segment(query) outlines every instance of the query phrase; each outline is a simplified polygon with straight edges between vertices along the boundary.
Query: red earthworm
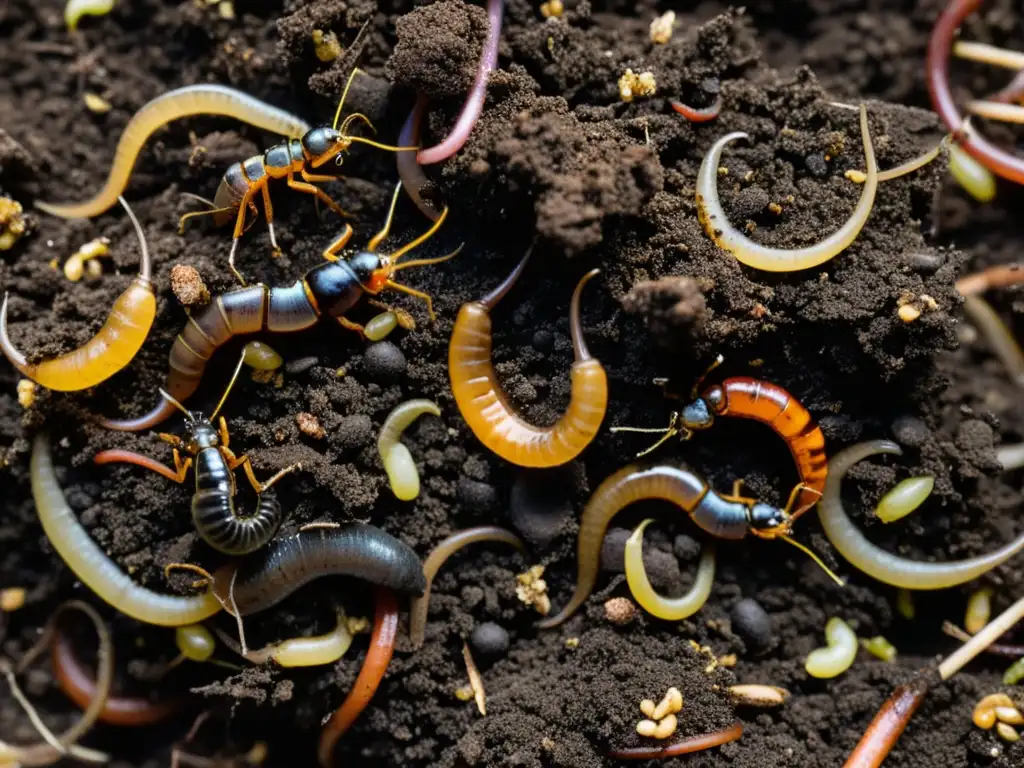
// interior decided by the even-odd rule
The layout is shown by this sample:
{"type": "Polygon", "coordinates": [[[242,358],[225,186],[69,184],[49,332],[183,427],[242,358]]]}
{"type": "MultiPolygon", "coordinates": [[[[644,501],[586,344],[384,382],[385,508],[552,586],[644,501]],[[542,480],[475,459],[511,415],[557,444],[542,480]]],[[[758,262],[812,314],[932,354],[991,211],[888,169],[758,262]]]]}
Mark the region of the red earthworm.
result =
{"type": "Polygon", "coordinates": [[[483,46],[475,80],[466,100],[465,104],[452,130],[444,140],[435,146],[417,152],[417,160],[422,165],[438,163],[452,156],[461,149],[466,142],[482,111],[485,100],[489,75],[497,63],[504,8],[504,0],[487,0],[487,10],[489,25],[488,35],[483,46]]]}
{"type": "Polygon", "coordinates": [[[641,760],[660,759],[707,750],[739,739],[743,732],[743,725],[740,721],[736,721],[729,727],[710,733],[688,738],[667,747],[637,747],[611,751],[609,757],[622,760],[641,760]]]}
{"type": "Polygon", "coordinates": [[[861,739],[845,763],[843,768],[879,768],[909,723],[910,719],[923,701],[929,687],[927,682],[921,677],[909,683],[899,686],[885,702],[867,728],[861,739]]]}
{"type": "Polygon", "coordinates": [[[716,96],[715,100],[710,106],[702,108],[695,108],[676,100],[670,100],[669,102],[674,111],[685,117],[688,121],[698,123],[711,121],[719,116],[722,106],[722,100],[720,96],[716,96]]]}
{"type": "MultiPolygon", "coordinates": [[[[56,628],[51,644],[51,659],[55,678],[62,691],[80,708],[85,708],[97,696],[97,683],[76,655],[72,644],[65,634],[56,628]]],[[[106,699],[105,704],[98,716],[98,720],[111,725],[124,726],[144,726],[162,721],[179,709],[181,702],[173,701],[152,702],[144,698],[111,695],[106,699]]]]}
{"type": "Polygon", "coordinates": [[[319,764],[324,768],[330,768],[336,744],[370,702],[384,676],[393,654],[398,628],[398,611],[397,602],[393,591],[384,587],[376,587],[375,592],[376,603],[374,625],[369,648],[357,678],[344,702],[331,716],[321,733],[318,749],[319,764]]]}
{"type": "Polygon", "coordinates": [[[996,147],[970,128],[964,129],[964,119],[955,103],[948,80],[949,62],[953,40],[963,20],[980,6],[982,0],[951,0],[937,20],[928,44],[926,64],[927,82],[933,108],[951,131],[960,135],[960,144],[964,150],[994,173],[1015,183],[1024,183],[1024,160],[996,147]]]}

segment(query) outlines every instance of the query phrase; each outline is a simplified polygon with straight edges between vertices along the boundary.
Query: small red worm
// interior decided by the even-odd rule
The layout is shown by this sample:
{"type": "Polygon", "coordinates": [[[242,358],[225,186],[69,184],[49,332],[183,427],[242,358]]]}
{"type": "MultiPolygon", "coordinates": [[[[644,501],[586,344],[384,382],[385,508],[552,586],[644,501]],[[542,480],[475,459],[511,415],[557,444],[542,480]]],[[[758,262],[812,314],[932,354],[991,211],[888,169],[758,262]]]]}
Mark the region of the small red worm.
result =
{"type": "Polygon", "coordinates": [[[858,744],[845,763],[843,768],[879,768],[909,723],[910,719],[923,701],[929,685],[921,678],[906,684],[898,687],[882,706],[866,730],[858,744]]]}
{"type": "Polygon", "coordinates": [[[980,6],[982,0],[951,0],[937,20],[928,45],[926,64],[927,83],[933,107],[943,121],[958,138],[963,149],[995,174],[1020,184],[1024,184],[1024,160],[997,147],[973,131],[963,131],[964,120],[955,103],[948,80],[949,60],[954,37],[963,20],[980,6]]]}
{"type": "Polygon", "coordinates": [[[623,760],[640,760],[661,759],[701,751],[726,744],[739,739],[743,732],[743,725],[741,721],[737,721],[727,728],[710,733],[688,738],[667,747],[638,747],[612,751],[608,754],[611,758],[623,760]]]}
{"type": "Polygon", "coordinates": [[[371,700],[384,676],[393,654],[398,627],[398,607],[394,592],[388,588],[376,587],[375,592],[375,616],[370,646],[356,680],[344,702],[331,716],[321,733],[318,750],[318,760],[321,768],[330,768],[336,743],[355,721],[371,700]]]}
{"type": "MultiPolygon", "coordinates": [[[[71,641],[56,627],[51,646],[51,658],[55,679],[61,689],[73,703],[84,710],[96,695],[96,682],[76,655],[71,641]]],[[[180,708],[180,701],[152,702],[144,698],[111,696],[98,716],[98,721],[117,726],[145,726],[159,722],[169,717],[180,708]]]]}
{"type": "Polygon", "coordinates": [[[710,106],[703,108],[695,108],[676,100],[670,100],[670,104],[674,111],[685,117],[688,121],[698,123],[711,121],[719,116],[722,106],[722,101],[719,95],[710,106]]]}

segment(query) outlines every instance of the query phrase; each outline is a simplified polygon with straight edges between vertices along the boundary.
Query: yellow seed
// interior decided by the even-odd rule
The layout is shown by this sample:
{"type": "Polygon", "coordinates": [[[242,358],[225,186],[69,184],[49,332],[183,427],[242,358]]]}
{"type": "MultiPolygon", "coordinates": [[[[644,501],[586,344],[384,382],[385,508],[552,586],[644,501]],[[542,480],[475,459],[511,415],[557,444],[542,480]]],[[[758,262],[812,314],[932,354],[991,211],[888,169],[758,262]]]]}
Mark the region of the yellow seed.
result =
{"type": "Polygon", "coordinates": [[[455,696],[462,701],[469,701],[475,699],[475,694],[471,686],[467,685],[459,688],[455,691],[455,696]]]}
{"type": "Polygon", "coordinates": [[[26,595],[26,589],[18,587],[13,587],[0,590],[0,612],[12,612],[17,610],[24,606],[26,595]]]}
{"type": "Polygon", "coordinates": [[[648,719],[645,719],[638,722],[636,728],[636,732],[640,735],[646,737],[653,737],[659,725],[653,721],[648,719]]]}
{"type": "Polygon", "coordinates": [[[875,510],[876,515],[883,523],[890,523],[898,520],[908,515],[923,503],[930,495],[934,487],[934,476],[918,476],[905,479],[896,485],[883,496],[875,510]]]}
{"type": "Polygon", "coordinates": [[[906,304],[898,308],[898,317],[905,323],[911,323],[920,317],[921,313],[920,309],[911,304],[906,304]]]}
{"type": "Polygon", "coordinates": [[[977,633],[989,622],[991,615],[991,600],[993,593],[992,588],[981,588],[972,593],[967,604],[964,623],[965,629],[971,634],[977,633]]]}
{"type": "Polygon", "coordinates": [[[948,148],[949,154],[949,170],[954,179],[973,197],[980,202],[990,202],[996,195],[996,184],[994,175],[970,155],[955,144],[950,144],[948,148]]]}
{"type": "Polygon", "coordinates": [[[882,636],[876,636],[869,639],[862,639],[860,642],[862,647],[870,653],[880,659],[887,662],[893,660],[897,655],[897,650],[887,639],[882,636]]]}
{"type": "Polygon", "coordinates": [[[398,325],[398,317],[393,311],[388,311],[376,316],[366,323],[364,330],[365,337],[372,341],[380,341],[387,337],[398,325]]]}
{"type": "Polygon", "coordinates": [[[1009,742],[1015,742],[1020,739],[1020,735],[1016,730],[1006,723],[1001,722],[996,725],[996,731],[1001,738],[1009,742]]]}
{"type": "Polygon", "coordinates": [[[741,684],[728,687],[729,692],[737,704],[761,707],[771,707],[783,705],[790,695],[789,691],[781,687],[755,684],[741,684]]]}
{"type": "Polygon", "coordinates": [[[218,12],[220,17],[225,20],[231,20],[235,19],[235,10],[232,0],[222,0],[218,5],[218,12]]]}
{"type": "Polygon", "coordinates": [[[652,737],[659,739],[665,739],[674,734],[677,728],[677,717],[673,714],[669,714],[659,722],[652,737]]]}
{"type": "Polygon", "coordinates": [[[972,714],[972,721],[977,727],[988,730],[992,728],[996,721],[995,710],[991,708],[979,710],[977,707],[972,714]]]}
{"type": "Polygon", "coordinates": [[[257,370],[264,371],[271,371],[275,370],[281,366],[283,362],[282,357],[275,350],[265,343],[258,341],[251,341],[245,345],[244,352],[244,363],[257,370]]]}
{"type": "Polygon", "coordinates": [[[1013,725],[1024,725],[1024,715],[1015,707],[995,707],[993,711],[997,719],[1002,722],[1013,725]]]}
{"type": "Polygon", "coordinates": [[[19,403],[23,408],[27,409],[31,408],[35,401],[37,385],[32,381],[28,379],[20,379],[17,384],[17,398],[19,403]]]}
{"type": "Polygon", "coordinates": [[[642,714],[649,718],[653,718],[656,707],[656,705],[654,701],[650,699],[641,700],[639,707],[642,714]]]}
{"type": "Polygon", "coordinates": [[[103,267],[101,262],[95,259],[85,262],[85,267],[86,277],[90,280],[98,280],[103,275],[103,267]]]}
{"type": "Polygon", "coordinates": [[[981,699],[976,706],[975,711],[982,709],[993,709],[997,707],[1015,707],[1014,703],[1010,697],[1004,693],[990,694],[981,699]]]}
{"type": "Polygon", "coordinates": [[[181,654],[192,661],[204,662],[211,658],[216,648],[216,642],[209,630],[199,624],[177,627],[175,634],[176,643],[181,654]]]}
{"type": "Polygon", "coordinates": [[[87,108],[92,112],[100,114],[108,112],[113,107],[110,103],[98,95],[92,92],[85,92],[83,95],[83,100],[87,108]]]}
{"type": "Polygon", "coordinates": [[[565,647],[571,650],[575,649],[579,646],[580,640],[578,637],[569,637],[565,642],[565,647]]]}
{"type": "Polygon", "coordinates": [[[846,171],[844,175],[849,180],[855,183],[862,184],[866,182],[866,174],[859,170],[855,170],[851,169],[846,171]]]}

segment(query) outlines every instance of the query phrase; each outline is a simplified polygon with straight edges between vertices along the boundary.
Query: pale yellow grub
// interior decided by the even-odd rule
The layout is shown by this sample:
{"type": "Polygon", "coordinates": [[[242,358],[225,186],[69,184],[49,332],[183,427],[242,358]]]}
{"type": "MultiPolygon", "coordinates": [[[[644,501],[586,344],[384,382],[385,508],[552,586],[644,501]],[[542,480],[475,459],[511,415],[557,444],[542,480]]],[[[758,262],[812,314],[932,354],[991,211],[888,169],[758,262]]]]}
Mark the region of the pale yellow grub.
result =
{"type": "Polygon", "coordinates": [[[809,675],[818,678],[833,678],[846,671],[855,660],[858,648],[857,637],[853,630],[841,618],[833,617],[826,623],[825,632],[827,645],[811,652],[806,659],[805,668],[809,675]]]}
{"type": "Polygon", "coordinates": [[[656,707],[657,706],[653,700],[649,699],[643,699],[639,706],[640,711],[648,718],[653,718],[656,707]]]}
{"type": "Polygon", "coordinates": [[[392,491],[399,500],[410,501],[418,496],[420,489],[419,475],[413,458],[407,447],[399,441],[402,434],[409,425],[422,414],[441,415],[440,409],[434,402],[424,399],[414,399],[403,403],[395,407],[384,421],[378,440],[378,448],[392,491]]]}
{"type": "Polygon", "coordinates": [[[653,738],[658,739],[666,739],[675,733],[677,726],[677,717],[673,714],[669,714],[659,722],[653,734],[653,738]]]}
{"type": "Polygon", "coordinates": [[[658,726],[658,724],[651,720],[646,719],[638,722],[636,727],[636,731],[639,735],[650,738],[654,736],[658,726]]]}

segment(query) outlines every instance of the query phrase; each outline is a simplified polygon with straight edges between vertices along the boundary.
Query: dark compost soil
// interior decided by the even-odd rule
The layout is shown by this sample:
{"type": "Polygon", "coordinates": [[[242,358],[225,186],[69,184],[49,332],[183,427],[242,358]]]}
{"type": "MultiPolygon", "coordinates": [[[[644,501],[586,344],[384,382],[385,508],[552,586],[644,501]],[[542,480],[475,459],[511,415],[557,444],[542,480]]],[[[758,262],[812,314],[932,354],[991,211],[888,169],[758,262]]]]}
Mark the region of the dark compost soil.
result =
{"type": "MultiPolygon", "coordinates": [[[[1024,439],[1019,394],[983,342],[964,332],[954,280],[960,273],[1019,256],[1021,191],[1002,184],[996,204],[979,208],[953,186],[938,164],[881,187],[868,225],[850,249],[818,270],[776,276],[744,268],[705,237],[695,215],[694,182],[702,154],[722,132],[744,129],[754,141],[729,147],[720,187],[729,218],[776,247],[805,246],[840,226],[860,192],[842,174],[864,166],[855,113],[827,101],[866,99],[881,168],[922,153],[942,136],[923,87],[924,47],[940,1],[805,0],[734,11],[712,2],[680,14],[670,43],[651,45],[648,24],[669,5],[569,2],[562,19],[544,19],[535,4],[511,0],[485,112],[462,153],[428,172],[453,213],[422,253],[439,256],[465,241],[463,254],[447,264],[406,273],[408,283],[433,294],[440,322],[431,326],[417,303],[388,296],[417,316],[418,328],[392,336],[406,363],[398,372],[374,365],[356,337],[328,322],[299,335],[266,339],[290,360],[316,359],[285,371],[279,386],[242,379],[226,405],[234,449],[249,452],[259,477],[299,459],[306,468],[277,485],[290,532],[308,521],[366,519],[398,535],[422,556],[451,531],[485,522],[511,525],[528,538],[530,559],[481,545],[451,560],[435,582],[425,647],[413,654],[403,632],[386,681],[337,751],[338,765],[574,767],[608,765],[607,750],[636,743],[637,702],[675,685],[683,691],[682,736],[723,727],[734,719],[722,689],[735,681],[785,685],[794,697],[779,711],[740,711],[746,730],[740,742],[665,765],[838,766],[892,687],[955,646],[939,629],[942,619],[961,621],[968,588],[918,596],[911,622],[894,611],[895,591],[858,574],[834,554],[811,514],[796,532],[850,582],[840,590],[802,554],[778,542],[723,544],[715,589],[701,613],[675,626],[645,617],[622,629],[606,623],[601,605],[608,596],[629,594],[622,577],[606,570],[585,609],[558,631],[538,632],[515,594],[515,574],[539,561],[557,607],[573,586],[578,514],[592,489],[644,445],[642,437],[602,432],[580,460],[550,474],[523,472],[491,456],[465,428],[448,389],[445,348],[458,306],[495,286],[538,235],[534,263],[495,315],[495,362],[510,396],[532,422],[552,423],[568,400],[567,298],[580,274],[597,265],[603,272],[583,297],[586,337],[611,378],[608,424],[661,425],[673,406],[650,379],[669,375],[682,393],[716,352],[728,358],[719,373],[755,375],[789,389],[820,421],[831,452],[858,440],[896,435],[907,455],[853,470],[843,497],[876,542],[910,557],[941,560],[981,553],[1014,536],[1021,501],[1019,473],[1001,474],[993,446],[1024,439]],[[444,416],[420,420],[405,437],[422,473],[423,491],[415,503],[397,503],[386,486],[374,439],[389,409],[412,396],[434,398],[444,416]],[[809,678],[802,665],[831,614],[843,616],[865,637],[884,633],[901,651],[893,664],[863,654],[848,672],[829,682],[809,678]],[[484,668],[488,716],[453,695],[466,681],[461,639],[487,620],[512,633],[509,654],[484,668]],[[881,529],[866,512],[896,480],[923,472],[936,477],[934,497],[909,521],[881,529]],[[744,596],[756,599],[772,616],[777,644],[757,657],[730,628],[730,608],[744,596]],[[656,73],[658,94],[623,105],[615,83],[627,67],[656,73]],[[725,107],[717,121],[692,125],[667,108],[666,96],[703,107],[720,91],[725,107]],[[895,313],[906,294],[932,296],[939,308],[906,325],[895,313]],[[688,641],[739,657],[735,668],[704,674],[707,658],[688,641]],[[294,416],[304,410],[317,416],[327,435],[317,440],[300,432],[294,416]]],[[[482,8],[452,0],[423,5],[336,0],[237,2],[235,21],[202,2],[125,1],[69,39],[59,0],[10,0],[0,10],[0,190],[23,202],[84,199],[105,177],[116,137],[139,106],[170,88],[201,81],[229,84],[316,121],[328,121],[355,59],[368,76],[355,81],[348,108],[368,114],[383,141],[393,142],[418,90],[431,98],[427,138],[444,136],[472,79],[487,21],[482,8]],[[366,23],[359,45],[329,64],[314,57],[311,30],[332,29],[347,47],[366,23]],[[101,94],[114,108],[95,115],[81,101],[86,90],[101,94]]],[[[124,446],[168,461],[169,449],[152,434],[113,434],[90,424],[89,414],[139,414],[155,403],[171,342],[186,317],[168,287],[173,264],[195,265],[214,294],[235,287],[225,264],[230,235],[201,221],[177,234],[177,217],[195,206],[182,192],[212,196],[226,166],[277,140],[229,120],[195,119],[173,124],[149,142],[126,193],[145,226],[155,264],[159,315],[144,349],[127,369],[90,393],[42,393],[28,412],[15,399],[16,372],[0,362],[0,585],[29,587],[27,607],[7,617],[2,653],[17,659],[59,601],[89,594],[59,563],[38,526],[26,475],[30,435],[49,429],[67,496],[93,537],[137,582],[167,591],[161,567],[171,561],[219,563],[189,523],[189,489],[133,467],[93,467],[95,451],[124,446]]],[[[298,671],[187,665],[168,675],[161,688],[194,691],[188,713],[148,732],[97,728],[87,743],[113,751],[116,765],[162,765],[199,710],[214,713],[190,751],[231,756],[264,739],[272,765],[311,764],[321,720],[341,702],[357,674],[367,640],[359,637],[351,653],[332,667],[298,671]]],[[[135,271],[137,248],[128,220],[117,208],[91,221],[67,221],[30,211],[31,232],[0,258],[0,288],[11,293],[11,330],[17,345],[42,357],[70,350],[92,336],[135,271]],[[111,239],[112,259],[100,281],[72,284],[52,264],[101,234],[111,239]]],[[[984,660],[931,693],[886,766],[1007,766],[1024,764],[1024,745],[1009,746],[970,724],[972,703],[996,687],[1004,662],[984,660]]],[[[786,446],[761,426],[726,421],[688,443],[671,442],[657,458],[688,463],[720,490],[745,477],[752,495],[782,503],[795,478],[786,446]]],[[[241,244],[239,263],[249,278],[284,286],[315,264],[341,224],[302,196],[273,188],[282,258],[272,259],[264,224],[255,225],[241,244]]],[[[331,578],[246,623],[252,645],[329,628],[335,599],[352,614],[372,614],[369,591],[359,582],[331,578]]],[[[354,148],[330,192],[351,214],[358,245],[379,228],[396,175],[392,155],[354,148]]],[[[653,504],[622,515],[616,526],[631,527],[646,510],[661,514],[648,546],[654,585],[675,595],[696,565],[692,523],[653,504]]],[[[143,691],[141,677],[175,655],[172,632],[131,622],[103,606],[116,636],[119,683],[143,691]]],[[[997,0],[968,25],[970,39],[1024,47],[1018,4],[997,0]]],[[[76,715],[42,666],[23,681],[49,723],[62,727],[76,715]]],[[[6,692],[0,698],[0,739],[17,743],[37,737],[6,692]]],[[[239,345],[217,355],[193,404],[216,403],[239,345]]],[[[1000,609],[1020,591],[1024,576],[1018,560],[989,575],[1000,609]]],[[[987,67],[957,67],[964,92],[988,93],[1003,82],[987,67]]],[[[405,199],[390,244],[405,243],[427,224],[405,199]]],[[[1006,290],[989,297],[1020,330],[1022,304],[1006,290]]]]}

